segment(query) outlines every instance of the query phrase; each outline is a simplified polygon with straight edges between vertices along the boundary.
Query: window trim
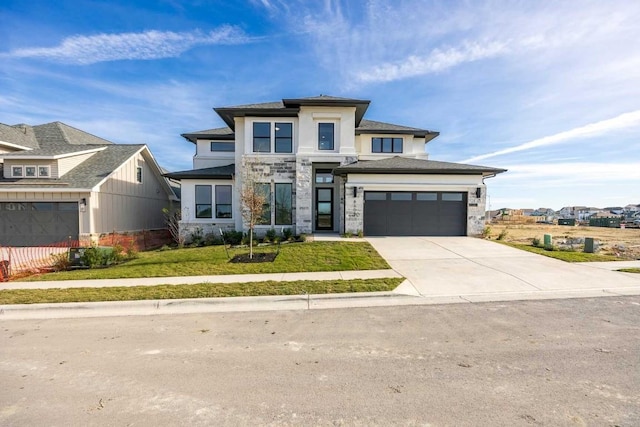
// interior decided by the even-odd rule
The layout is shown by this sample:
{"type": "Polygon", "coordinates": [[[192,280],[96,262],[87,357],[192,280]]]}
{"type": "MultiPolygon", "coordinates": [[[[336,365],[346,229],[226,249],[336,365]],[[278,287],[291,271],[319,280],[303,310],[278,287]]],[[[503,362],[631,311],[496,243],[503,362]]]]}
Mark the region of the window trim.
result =
{"type": "Polygon", "coordinates": [[[37,168],[37,176],[39,177],[50,178],[51,176],[51,166],[49,165],[38,165],[37,168]],[[41,168],[43,168],[47,170],[47,172],[45,175],[41,174],[41,168]]]}
{"type": "MultiPolygon", "coordinates": [[[[259,120],[251,121],[250,130],[251,133],[250,138],[251,143],[250,152],[254,154],[295,154],[295,121],[279,121],[274,119],[272,120],[259,120]],[[266,139],[268,136],[258,136],[257,138],[255,130],[256,124],[269,124],[269,150],[256,151],[256,138],[266,139]],[[290,126],[291,133],[290,137],[286,137],[278,136],[278,126],[286,125],[290,126]],[[278,151],[278,144],[279,140],[290,140],[290,151],[278,151]]],[[[266,141],[262,141],[263,145],[266,141]]]]}
{"type": "Polygon", "coordinates": [[[281,183],[274,183],[274,213],[275,211],[274,220],[274,225],[293,225],[293,183],[289,182],[283,182],[281,183]],[[278,191],[278,186],[289,186],[289,193],[288,191],[289,198],[289,204],[288,208],[289,222],[285,222],[279,221],[278,210],[279,206],[278,191]]]}
{"type": "Polygon", "coordinates": [[[143,183],[143,167],[141,166],[137,166],[136,169],[136,183],[141,184],[143,183]]]}
{"type": "Polygon", "coordinates": [[[235,142],[233,141],[216,141],[212,140],[211,142],[210,140],[210,152],[215,153],[230,153],[235,152],[235,142]],[[214,145],[215,144],[219,144],[224,146],[225,147],[231,147],[231,149],[219,149],[215,150],[213,149],[214,145]]]}
{"type": "MultiPolygon", "coordinates": [[[[253,121],[252,124],[252,153],[272,153],[272,128],[271,124],[274,122],[268,121],[270,122],[260,121],[253,121]],[[268,124],[269,128],[268,136],[256,136],[256,124],[268,124]],[[268,150],[256,150],[256,143],[257,138],[263,140],[267,138],[269,139],[268,150]]],[[[263,143],[266,141],[260,141],[263,143]]]]}
{"type": "Polygon", "coordinates": [[[288,154],[293,153],[293,122],[274,122],[274,143],[273,152],[280,154],[288,154]],[[287,124],[290,128],[290,135],[287,137],[281,137],[283,136],[278,137],[279,126],[282,126],[287,124]],[[290,151],[278,151],[278,144],[279,140],[288,140],[290,145],[290,151]]]}
{"type": "Polygon", "coordinates": [[[24,178],[24,166],[20,165],[12,165],[11,168],[11,176],[15,178],[24,178]],[[18,168],[20,170],[19,174],[15,174],[15,172],[18,168]]]}
{"type": "Polygon", "coordinates": [[[24,168],[24,178],[36,178],[38,177],[37,172],[37,166],[33,165],[25,165],[24,168]],[[31,169],[29,168],[33,168],[33,175],[27,175],[28,169],[31,169]]]}

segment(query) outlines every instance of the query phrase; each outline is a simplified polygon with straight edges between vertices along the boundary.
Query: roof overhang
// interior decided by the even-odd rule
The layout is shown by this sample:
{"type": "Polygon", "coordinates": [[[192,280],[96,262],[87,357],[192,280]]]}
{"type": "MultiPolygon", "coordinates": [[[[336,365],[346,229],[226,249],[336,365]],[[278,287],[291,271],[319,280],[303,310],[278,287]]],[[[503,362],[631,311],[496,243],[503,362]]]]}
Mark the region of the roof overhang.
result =
{"type": "Polygon", "coordinates": [[[3,146],[13,148],[20,150],[25,150],[30,151],[28,150],[33,150],[33,148],[28,147],[0,140],[0,146],[3,146]]]}
{"type": "Polygon", "coordinates": [[[235,130],[235,118],[238,117],[297,117],[300,108],[244,108],[222,107],[220,108],[214,108],[214,110],[232,130],[235,130]]]}
{"type": "Polygon", "coordinates": [[[342,107],[356,107],[355,122],[356,127],[359,125],[370,104],[371,101],[367,100],[349,99],[324,99],[304,98],[300,99],[295,98],[291,99],[283,99],[283,102],[286,107],[315,106],[342,107]]]}
{"type": "Polygon", "coordinates": [[[85,154],[93,153],[101,151],[107,148],[105,146],[92,149],[76,151],[61,154],[47,155],[43,155],[24,153],[8,153],[4,156],[0,156],[6,159],[10,159],[39,160],[55,160],[85,154]]]}
{"type": "Polygon", "coordinates": [[[369,134],[396,135],[412,135],[416,137],[425,137],[425,143],[430,141],[437,137],[440,133],[436,131],[422,130],[387,130],[365,129],[356,129],[355,132],[356,135],[369,134]]]}

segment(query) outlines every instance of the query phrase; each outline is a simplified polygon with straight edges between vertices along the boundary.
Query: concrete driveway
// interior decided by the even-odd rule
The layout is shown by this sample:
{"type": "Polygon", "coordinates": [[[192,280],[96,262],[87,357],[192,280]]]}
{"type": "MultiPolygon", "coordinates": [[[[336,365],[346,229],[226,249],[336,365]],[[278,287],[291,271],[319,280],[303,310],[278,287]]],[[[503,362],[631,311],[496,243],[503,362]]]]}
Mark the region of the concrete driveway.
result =
{"type": "Polygon", "coordinates": [[[590,266],[586,263],[572,264],[512,248],[498,243],[471,237],[371,237],[366,239],[384,257],[393,269],[408,279],[397,291],[401,293],[432,297],[437,296],[469,295],[501,293],[542,293],[546,291],[592,291],[599,290],[625,293],[629,292],[636,293],[640,287],[640,275],[618,272],[590,266]]]}

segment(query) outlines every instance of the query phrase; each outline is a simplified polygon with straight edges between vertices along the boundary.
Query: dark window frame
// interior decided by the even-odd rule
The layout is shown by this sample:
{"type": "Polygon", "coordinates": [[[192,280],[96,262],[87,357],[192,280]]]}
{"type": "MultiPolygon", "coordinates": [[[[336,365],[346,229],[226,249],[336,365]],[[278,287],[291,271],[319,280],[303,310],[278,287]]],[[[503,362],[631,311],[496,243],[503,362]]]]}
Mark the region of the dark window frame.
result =
{"type": "Polygon", "coordinates": [[[195,185],[195,218],[212,218],[212,185],[195,185]],[[203,200],[199,200],[199,190],[200,188],[203,192],[200,196],[205,196],[203,200]],[[208,188],[208,192],[206,191],[208,188]],[[198,203],[203,202],[205,203],[198,203]]]}
{"type": "Polygon", "coordinates": [[[393,137],[372,137],[371,150],[372,153],[403,153],[403,138],[393,137]]]}
{"type": "Polygon", "coordinates": [[[293,225],[293,183],[275,183],[274,197],[275,211],[275,225],[293,225]],[[284,189],[281,191],[278,189],[284,189]],[[282,196],[285,196],[283,200],[282,196]]]}
{"type": "Polygon", "coordinates": [[[235,152],[235,142],[231,141],[210,141],[210,151],[213,152],[235,152]],[[213,149],[215,145],[216,149],[213,149]]]}
{"type": "Polygon", "coordinates": [[[275,122],[275,140],[274,153],[293,153],[293,123],[289,122],[275,122]],[[286,144],[285,149],[281,149],[281,145],[282,143],[286,144]],[[286,130],[288,130],[288,135],[286,131],[286,130]]]}
{"type": "Polygon", "coordinates": [[[318,122],[318,150],[323,151],[331,151],[335,150],[335,123],[331,122],[318,122]],[[323,142],[325,143],[330,142],[330,146],[325,147],[324,148],[322,138],[328,136],[330,135],[331,139],[323,142]],[[330,130],[330,134],[323,133],[323,127],[325,132],[330,130]]]}
{"type": "Polygon", "coordinates": [[[253,132],[253,153],[271,153],[271,122],[261,122],[255,121],[252,126],[253,132]],[[259,128],[264,127],[265,124],[268,132],[264,132],[264,129],[259,128]],[[266,147],[262,146],[268,141],[268,146],[266,147]],[[267,148],[266,151],[264,148],[267,148]]]}
{"type": "Polygon", "coordinates": [[[233,202],[233,193],[231,185],[215,185],[215,204],[216,218],[221,219],[231,219],[233,216],[232,206],[233,202]],[[219,200],[224,196],[228,196],[228,200],[219,200]],[[223,194],[222,192],[223,189],[229,193],[223,194]],[[224,206],[224,212],[220,209],[224,206]]]}
{"type": "Polygon", "coordinates": [[[142,166],[137,166],[136,169],[136,182],[141,184],[142,182],[143,184],[143,170],[142,166]]]}

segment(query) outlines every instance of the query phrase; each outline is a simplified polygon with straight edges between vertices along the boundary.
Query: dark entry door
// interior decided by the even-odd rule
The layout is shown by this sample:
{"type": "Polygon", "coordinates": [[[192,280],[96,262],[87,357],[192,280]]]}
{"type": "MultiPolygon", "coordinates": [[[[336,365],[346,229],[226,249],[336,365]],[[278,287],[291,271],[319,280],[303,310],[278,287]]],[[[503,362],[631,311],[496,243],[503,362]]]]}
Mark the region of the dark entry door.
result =
{"type": "Polygon", "coordinates": [[[316,230],[333,230],[333,188],[316,188],[316,230]]]}

